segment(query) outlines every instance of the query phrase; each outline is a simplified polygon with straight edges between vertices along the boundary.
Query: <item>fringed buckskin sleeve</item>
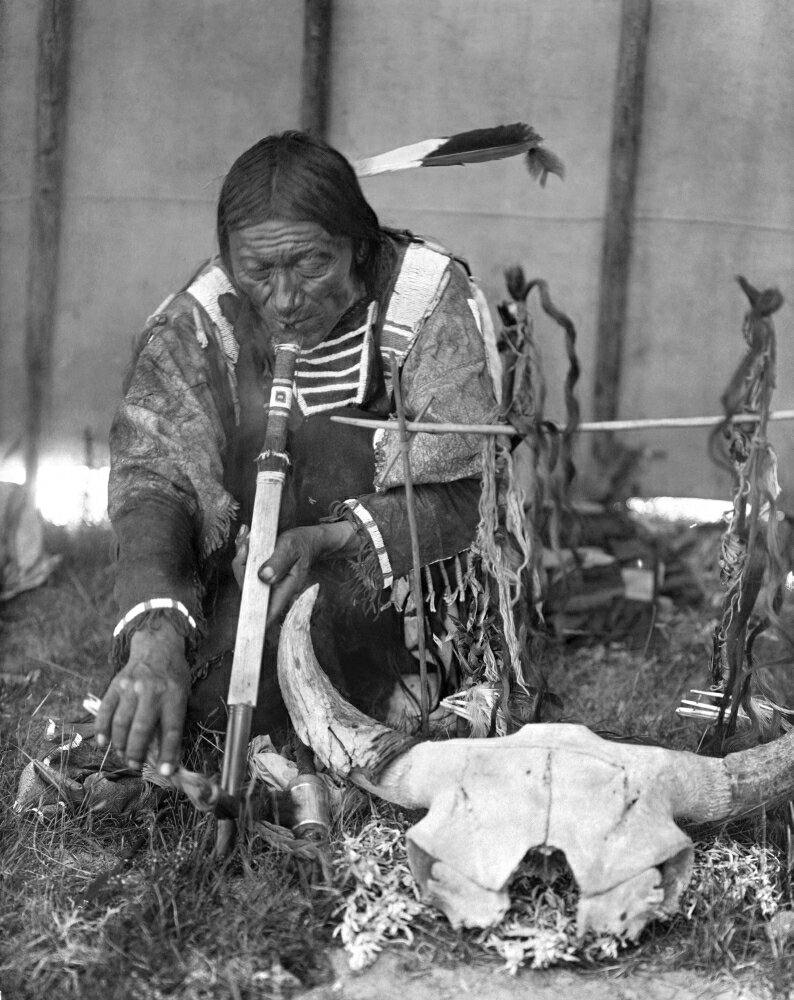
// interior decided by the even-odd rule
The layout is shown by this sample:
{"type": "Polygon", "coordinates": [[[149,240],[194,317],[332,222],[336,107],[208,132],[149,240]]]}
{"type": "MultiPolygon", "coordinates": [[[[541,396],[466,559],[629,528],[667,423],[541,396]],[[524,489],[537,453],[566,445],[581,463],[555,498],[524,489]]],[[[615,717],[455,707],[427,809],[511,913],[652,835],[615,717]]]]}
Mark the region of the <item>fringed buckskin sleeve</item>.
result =
{"type": "MultiPolygon", "coordinates": [[[[137,604],[154,597],[167,597],[183,603],[198,622],[202,620],[199,575],[202,562],[227,541],[237,504],[223,486],[223,455],[233,419],[233,409],[220,353],[213,341],[195,337],[195,303],[181,295],[157,318],[133,364],[123,402],[115,415],[110,434],[111,466],[108,511],[117,539],[118,555],[115,592],[121,615],[137,604]]],[[[187,636],[186,621],[178,612],[152,611],[128,624],[115,641],[111,659],[118,665],[126,659],[130,634],[145,622],[166,617],[187,636]]]]}
{"type": "MultiPolygon", "coordinates": [[[[468,549],[474,537],[479,519],[478,508],[480,493],[480,479],[466,479],[450,483],[420,485],[414,488],[414,500],[421,562],[423,566],[447,559],[468,549]]],[[[398,487],[384,494],[375,494],[359,499],[377,526],[386,548],[393,578],[397,578],[410,572],[412,565],[412,554],[404,487],[398,487]]]]}
{"type": "MultiPolygon", "coordinates": [[[[487,366],[484,343],[471,306],[468,279],[456,262],[451,264],[444,288],[409,350],[402,367],[401,384],[408,421],[415,418],[425,407],[423,420],[439,422],[480,423],[494,420],[496,403],[487,366]]],[[[412,439],[410,452],[421,560],[423,566],[455,556],[469,547],[477,529],[480,488],[480,437],[476,435],[443,435],[415,434],[412,439]]],[[[356,498],[377,527],[392,575],[395,579],[411,571],[411,547],[398,436],[396,432],[384,432],[376,453],[376,492],[356,498]]],[[[359,583],[373,599],[390,582],[384,571],[384,559],[377,559],[377,547],[370,531],[371,552],[357,562],[359,583]]],[[[346,517],[354,519],[355,506],[344,511],[346,517]]],[[[355,518],[364,528],[366,518],[355,518]]]]}

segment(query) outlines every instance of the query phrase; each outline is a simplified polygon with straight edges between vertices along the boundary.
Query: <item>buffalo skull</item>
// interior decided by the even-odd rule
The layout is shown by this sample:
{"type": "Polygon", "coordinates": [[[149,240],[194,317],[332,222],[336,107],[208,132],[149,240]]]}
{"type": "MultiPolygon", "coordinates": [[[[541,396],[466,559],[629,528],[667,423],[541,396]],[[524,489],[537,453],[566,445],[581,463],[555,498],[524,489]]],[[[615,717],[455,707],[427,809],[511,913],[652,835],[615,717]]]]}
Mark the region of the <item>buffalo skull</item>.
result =
{"type": "Polygon", "coordinates": [[[328,768],[366,790],[403,807],[428,811],[407,833],[408,859],[424,899],[440,908],[454,926],[484,927],[499,921],[509,907],[508,881],[526,853],[533,848],[563,851],[579,887],[578,931],[615,932],[635,939],[650,919],[674,913],[692,871],[692,840],[675,824],[678,819],[700,824],[734,818],[758,806],[783,800],[794,795],[794,736],[720,759],[654,747],[629,745],[603,740],[582,726],[565,724],[529,724],[513,735],[494,739],[454,739],[422,743],[373,721],[341,698],[321,669],[311,644],[310,621],[317,587],[310,588],[295,602],[282,629],[278,665],[280,688],[298,735],[328,768]]]}

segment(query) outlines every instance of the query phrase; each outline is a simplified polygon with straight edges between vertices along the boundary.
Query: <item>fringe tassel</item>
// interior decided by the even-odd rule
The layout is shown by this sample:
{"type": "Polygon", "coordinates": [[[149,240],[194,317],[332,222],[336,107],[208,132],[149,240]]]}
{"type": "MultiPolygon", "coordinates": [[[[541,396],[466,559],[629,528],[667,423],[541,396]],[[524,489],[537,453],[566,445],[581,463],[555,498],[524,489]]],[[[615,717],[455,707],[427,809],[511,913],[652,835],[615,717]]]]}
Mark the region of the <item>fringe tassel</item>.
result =
{"type": "Polygon", "coordinates": [[[493,438],[487,438],[483,445],[482,454],[483,467],[480,506],[480,521],[472,551],[480,558],[483,570],[497,583],[498,606],[507,654],[508,668],[516,682],[526,691],[526,686],[515,620],[514,608],[522,593],[522,575],[530,563],[532,552],[532,540],[528,534],[523,514],[525,498],[513,475],[513,464],[509,452],[493,438]],[[505,481],[504,489],[499,490],[499,481],[505,481]],[[504,511],[503,520],[500,516],[500,507],[504,511]]]}
{"type": "Polygon", "coordinates": [[[238,514],[239,504],[227,494],[219,504],[217,509],[211,516],[209,512],[204,512],[202,527],[202,557],[206,559],[226,544],[230,536],[232,526],[238,514]]]}
{"type": "Polygon", "coordinates": [[[346,521],[355,528],[360,538],[366,542],[355,557],[345,561],[351,570],[352,582],[350,586],[351,601],[357,606],[362,607],[374,615],[382,609],[383,581],[383,574],[369,535],[350,508],[340,502],[334,504],[328,517],[321,519],[325,522],[346,521]]]}

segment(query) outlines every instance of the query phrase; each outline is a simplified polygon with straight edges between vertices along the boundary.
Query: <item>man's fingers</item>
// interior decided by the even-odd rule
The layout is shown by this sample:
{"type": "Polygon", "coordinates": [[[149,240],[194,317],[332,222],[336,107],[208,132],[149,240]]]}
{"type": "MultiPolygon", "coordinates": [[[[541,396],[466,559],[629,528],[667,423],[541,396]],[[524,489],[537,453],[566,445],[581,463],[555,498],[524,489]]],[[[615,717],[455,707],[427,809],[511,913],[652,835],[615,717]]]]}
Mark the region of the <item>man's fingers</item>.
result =
{"type": "Polygon", "coordinates": [[[297,557],[292,553],[279,553],[277,549],[268,560],[260,565],[258,572],[259,578],[262,582],[272,584],[280,582],[294,563],[297,557]]]}
{"type": "Polygon", "coordinates": [[[235,540],[236,552],[232,562],[232,567],[234,575],[239,587],[242,589],[245,572],[245,568],[248,557],[250,541],[250,530],[247,526],[243,525],[240,529],[235,540]]]}
{"type": "Polygon", "coordinates": [[[288,597],[281,586],[273,588],[271,592],[266,625],[271,626],[273,622],[277,621],[287,605],[288,597]]]}
{"type": "Polygon", "coordinates": [[[301,570],[300,566],[296,563],[284,579],[272,588],[269,602],[267,624],[271,624],[279,618],[285,612],[291,601],[300,588],[306,576],[306,572],[301,570]]]}
{"type": "Polygon", "coordinates": [[[137,698],[133,689],[132,682],[124,677],[115,682],[119,697],[112,719],[111,739],[117,751],[121,753],[125,752],[129,730],[137,708],[137,698]]]}
{"type": "Polygon", "coordinates": [[[126,665],[112,681],[99,707],[94,726],[98,745],[105,746],[110,738],[115,750],[126,757],[128,766],[139,766],[156,753],[160,762],[175,764],[178,760],[190,678],[188,665],[184,657],[184,640],[171,626],[152,632],[143,629],[133,634],[130,646],[130,657],[126,665]],[[164,751],[157,751],[157,743],[162,747],[166,740],[164,751]]]}
{"type": "Polygon", "coordinates": [[[161,745],[158,764],[160,772],[167,776],[173,773],[179,761],[183,731],[186,708],[186,695],[167,698],[163,706],[161,716],[161,745]]]}
{"type": "Polygon", "coordinates": [[[98,746],[106,746],[110,739],[111,720],[113,719],[114,713],[119,700],[119,693],[112,684],[103,697],[94,721],[94,729],[96,740],[98,746]]]}
{"type": "Polygon", "coordinates": [[[244,563],[247,558],[249,549],[250,537],[250,528],[246,525],[242,525],[239,530],[235,539],[236,555],[240,557],[244,563]]]}
{"type": "Polygon", "coordinates": [[[292,599],[302,586],[312,563],[313,557],[309,529],[297,529],[285,533],[278,538],[274,551],[270,558],[259,567],[258,574],[261,581],[272,586],[270,597],[268,616],[268,624],[278,619],[284,612],[292,599]]]}
{"type": "Polygon", "coordinates": [[[138,680],[133,686],[136,696],[136,707],[134,716],[128,733],[125,754],[130,764],[142,764],[147,758],[148,750],[156,731],[159,713],[156,703],[154,691],[147,691],[138,680]]]}
{"type": "Polygon", "coordinates": [[[259,578],[262,582],[272,584],[280,582],[291,570],[300,557],[300,553],[285,547],[281,550],[277,547],[269,559],[260,566],[258,572],[259,578]]]}

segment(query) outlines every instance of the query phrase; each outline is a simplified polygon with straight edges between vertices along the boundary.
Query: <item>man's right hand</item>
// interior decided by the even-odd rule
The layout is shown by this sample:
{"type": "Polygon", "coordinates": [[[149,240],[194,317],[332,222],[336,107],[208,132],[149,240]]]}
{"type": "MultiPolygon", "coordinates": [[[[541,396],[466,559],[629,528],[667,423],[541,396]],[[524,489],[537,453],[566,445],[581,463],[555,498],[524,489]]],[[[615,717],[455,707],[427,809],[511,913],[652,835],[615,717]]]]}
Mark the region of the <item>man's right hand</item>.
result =
{"type": "Polygon", "coordinates": [[[95,720],[95,732],[98,745],[102,746],[111,741],[115,749],[126,757],[128,766],[138,769],[145,760],[154,741],[159,740],[158,766],[162,774],[169,775],[178,767],[190,681],[190,672],[184,652],[185,640],[167,620],[162,620],[155,630],[139,629],[131,636],[129,660],[113,679],[103,698],[95,720]]]}

